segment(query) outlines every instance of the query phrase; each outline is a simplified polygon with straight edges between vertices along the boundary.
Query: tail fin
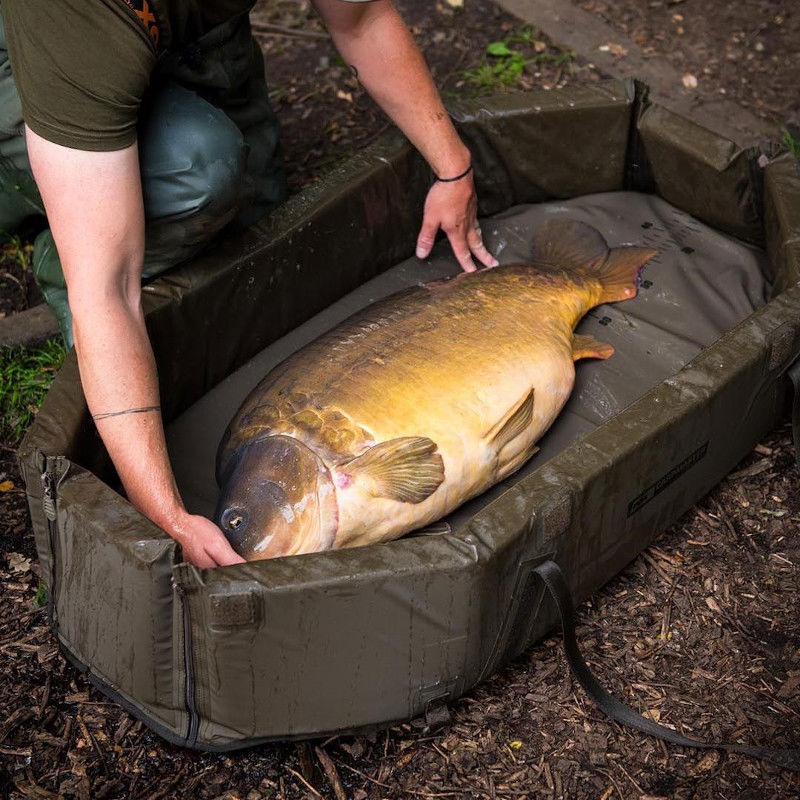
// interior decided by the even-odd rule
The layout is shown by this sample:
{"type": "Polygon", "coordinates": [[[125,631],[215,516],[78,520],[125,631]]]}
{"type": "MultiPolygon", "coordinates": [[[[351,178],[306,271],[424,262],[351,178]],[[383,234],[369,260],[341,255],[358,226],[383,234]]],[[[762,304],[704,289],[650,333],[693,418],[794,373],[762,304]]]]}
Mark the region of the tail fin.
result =
{"type": "Polygon", "coordinates": [[[534,241],[532,257],[536,266],[555,268],[600,281],[602,292],[599,302],[613,302],[629,299],[637,295],[641,270],[648,261],[657,254],[657,250],[627,246],[610,249],[602,235],[594,228],[581,222],[565,220],[550,220],[538,231],[534,241]]]}

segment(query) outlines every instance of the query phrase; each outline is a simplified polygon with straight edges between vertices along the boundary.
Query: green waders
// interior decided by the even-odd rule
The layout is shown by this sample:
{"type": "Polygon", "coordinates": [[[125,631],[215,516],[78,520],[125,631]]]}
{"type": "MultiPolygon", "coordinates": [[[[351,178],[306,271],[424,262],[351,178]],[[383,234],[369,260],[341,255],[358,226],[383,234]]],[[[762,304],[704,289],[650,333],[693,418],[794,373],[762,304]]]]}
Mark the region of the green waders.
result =
{"type": "MultiPolygon", "coordinates": [[[[247,13],[223,23],[178,52],[169,52],[160,57],[140,112],[138,139],[146,222],[143,278],[150,278],[196,254],[227,224],[250,226],[285,198],[286,191],[277,119],[269,103],[262,52],[252,37],[247,13]]],[[[44,207],[32,176],[25,146],[21,109],[8,61],[3,24],[0,16],[0,233],[28,235],[43,226],[44,207]]],[[[49,229],[38,234],[34,243],[33,270],[40,289],[56,315],[66,344],[72,346],[72,329],[66,287],[58,255],[49,229]]]]}

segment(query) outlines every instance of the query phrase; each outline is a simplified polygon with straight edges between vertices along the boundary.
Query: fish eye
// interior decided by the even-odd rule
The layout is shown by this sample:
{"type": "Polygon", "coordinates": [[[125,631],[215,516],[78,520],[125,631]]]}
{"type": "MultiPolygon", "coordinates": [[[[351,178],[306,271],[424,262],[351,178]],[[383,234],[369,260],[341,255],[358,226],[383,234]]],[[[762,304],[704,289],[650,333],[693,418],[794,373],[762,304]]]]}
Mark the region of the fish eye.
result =
{"type": "Polygon", "coordinates": [[[247,521],[245,512],[243,510],[232,508],[233,509],[228,509],[223,513],[222,522],[224,527],[234,532],[239,530],[244,527],[247,521]]]}

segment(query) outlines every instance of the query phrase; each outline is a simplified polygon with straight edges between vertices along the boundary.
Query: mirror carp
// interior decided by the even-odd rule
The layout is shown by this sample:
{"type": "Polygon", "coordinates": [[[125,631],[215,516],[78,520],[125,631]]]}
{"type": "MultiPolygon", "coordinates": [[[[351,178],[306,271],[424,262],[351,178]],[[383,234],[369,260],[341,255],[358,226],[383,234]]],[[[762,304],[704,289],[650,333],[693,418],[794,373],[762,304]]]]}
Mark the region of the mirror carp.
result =
{"type": "Polygon", "coordinates": [[[249,395],[227,428],[217,454],[217,481],[221,489],[215,519],[237,552],[251,560],[388,541],[430,524],[519,469],[537,451],[536,442],[552,424],[572,392],[577,359],[611,357],[613,347],[573,332],[578,322],[593,306],[635,297],[642,267],[658,251],[628,246],[611,249],[595,228],[576,221],[550,220],[535,235],[530,263],[500,266],[414,287],[370,305],[276,366],[249,395]]]}

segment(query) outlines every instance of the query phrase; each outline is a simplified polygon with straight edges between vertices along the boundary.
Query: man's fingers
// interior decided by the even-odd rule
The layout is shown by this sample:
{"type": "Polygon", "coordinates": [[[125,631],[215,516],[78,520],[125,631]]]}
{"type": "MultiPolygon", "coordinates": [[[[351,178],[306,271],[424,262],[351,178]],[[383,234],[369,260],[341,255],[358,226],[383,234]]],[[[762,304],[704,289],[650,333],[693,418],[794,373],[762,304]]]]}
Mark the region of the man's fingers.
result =
{"type": "Polygon", "coordinates": [[[466,237],[461,230],[456,230],[452,232],[448,231],[447,235],[454,253],[463,271],[468,272],[475,272],[477,268],[472,260],[470,248],[466,237]]]}
{"type": "Polygon", "coordinates": [[[212,546],[208,549],[209,554],[213,557],[217,565],[222,566],[245,563],[245,559],[238,555],[228,542],[223,537],[221,540],[214,542],[212,546]]]}
{"type": "Polygon", "coordinates": [[[497,260],[488,250],[483,242],[480,228],[476,226],[470,230],[467,239],[472,254],[486,267],[495,267],[500,264],[497,260]]]}
{"type": "Polygon", "coordinates": [[[435,222],[426,215],[423,221],[416,245],[416,256],[421,259],[427,257],[432,249],[439,226],[437,222],[435,222]]]}
{"type": "Polygon", "coordinates": [[[184,559],[196,567],[204,569],[219,566],[215,560],[211,555],[207,553],[205,549],[201,547],[188,553],[185,547],[183,555],[184,559]]]}

